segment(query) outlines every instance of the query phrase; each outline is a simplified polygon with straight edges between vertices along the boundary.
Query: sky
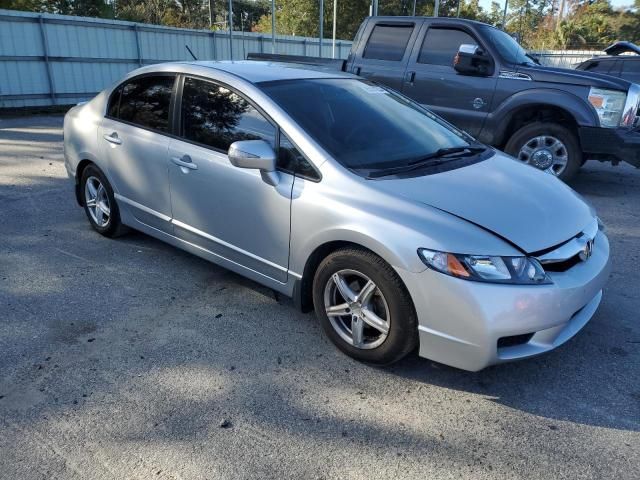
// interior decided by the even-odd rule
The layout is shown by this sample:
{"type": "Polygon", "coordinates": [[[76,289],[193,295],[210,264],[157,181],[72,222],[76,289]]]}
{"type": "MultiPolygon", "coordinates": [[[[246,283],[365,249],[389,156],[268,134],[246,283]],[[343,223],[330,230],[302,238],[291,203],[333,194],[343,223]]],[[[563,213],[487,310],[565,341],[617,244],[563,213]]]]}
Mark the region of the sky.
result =
{"type": "MultiPolygon", "coordinates": [[[[615,7],[628,6],[633,5],[633,0],[610,0],[613,6],[615,7]]],[[[480,4],[485,10],[489,10],[491,6],[492,0],[480,0],[480,4]]],[[[504,6],[504,0],[496,0],[503,6],[504,6]]]]}

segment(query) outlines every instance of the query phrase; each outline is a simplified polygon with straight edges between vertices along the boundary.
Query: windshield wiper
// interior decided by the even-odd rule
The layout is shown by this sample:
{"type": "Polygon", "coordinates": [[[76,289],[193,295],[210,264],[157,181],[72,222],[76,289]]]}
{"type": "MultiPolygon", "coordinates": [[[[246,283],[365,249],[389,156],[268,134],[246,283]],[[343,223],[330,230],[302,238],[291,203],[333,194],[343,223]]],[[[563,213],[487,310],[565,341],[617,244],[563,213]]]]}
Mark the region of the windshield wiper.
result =
{"type": "Polygon", "coordinates": [[[437,161],[437,159],[441,159],[453,155],[457,158],[474,155],[485,151],[487,147],[464,146],[466,147],[457,147],[441,148],[436,151],[418,158],[400,166],[386,168],[371,172],[368,176],[370,178],[377,178],[400,173],[404,173],[421,168],[425,166],[436,166],[446,162],[449,159],[437,161]]]}

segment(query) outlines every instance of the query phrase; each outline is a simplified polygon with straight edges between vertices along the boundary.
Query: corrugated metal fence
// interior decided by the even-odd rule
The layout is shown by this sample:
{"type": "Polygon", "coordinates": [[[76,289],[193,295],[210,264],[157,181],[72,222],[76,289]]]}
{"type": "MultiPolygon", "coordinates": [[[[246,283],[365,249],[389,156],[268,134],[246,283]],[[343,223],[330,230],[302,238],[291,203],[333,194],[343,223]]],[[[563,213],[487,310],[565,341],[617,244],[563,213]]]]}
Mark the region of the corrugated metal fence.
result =
{"type": "MultiPolygon", "coordinates": [[[[233,42],[230,46],[229,32],[183,29],[119,21],[80,17],[10,11],[0,9],[0,108],[16,108],[33,106],[69,105],[88,99],[128,72],[140,66],[160,62],[192,59],[185,47],[187,44],[200,60],[229,60],[233,52],[233,59],[244,59],[249,52],[272,53],[271,36],[252,33],[233,32],[233,42]]],[[[317,38],[277,36],[275,53],[315,56],[319,55],[317,38]]],[[[351,41],[338,41],[336,45],[336,57],[346,58],[351,47],[351,41]]],[[[331,57],[331,40],[324,40],[322,57],[331,57]]]]}

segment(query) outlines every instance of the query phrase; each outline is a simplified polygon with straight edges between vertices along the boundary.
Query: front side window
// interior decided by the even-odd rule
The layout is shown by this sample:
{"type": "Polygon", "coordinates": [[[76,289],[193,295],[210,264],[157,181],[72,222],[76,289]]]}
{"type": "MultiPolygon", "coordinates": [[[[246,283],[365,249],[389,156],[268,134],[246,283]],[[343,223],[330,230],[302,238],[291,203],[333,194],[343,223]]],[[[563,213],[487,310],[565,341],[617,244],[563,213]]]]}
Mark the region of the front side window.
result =
{"type": "Polygon", "coordinates": [[[632,73],[636,74],[640,73],[640,60],[628,60],[630,61],[624,60],[626,61],[622,61],[622,71],[626,73],[632,73]]]}
{"type": "MultiPolygon", "coordinates": [[[[355,79],[312,79],[266,82],[259,85],[301,128],[340,163],[350,169],[371,169],[398,166],[412,162],[445,148],[463,148],[471,145],[472,139],[405,97],[371,82],[355,79]]],[[[449,161],[446,157],[443,162],[449,161]]]]}
{"type": "Polygon", "coordinates": [[[208,146],[226,153],[233,142],[243,140],[250,140],[263,139],[275,147],[275,139],[276,129],[262,114],[245,99],[233,91],[221,85],[208,81],[187,77],[184,83],[181,111],[181,136],[190,141],[208,146]]]}
{"type": "Polygon", "coordinates": [[[418,59],[418,63],[447,66],[453,67],[454,58],[461,44],[466,44],[477,45],[477,43],[470,35],[465,32],[460,30],[439,28],[430,28],[425,36],[418,59]]]}
{"type": "Polygon", "coordinates": [[[300,152],[282,131],[280,134],[277,165],[280,169],[314,180],[319,180],[319,175],[309,162],[300,152]]]}
{"type": "Polygon", "coordinates": [[[363,57],[368,59],[394,61],[400,61],[403,57],[410,37],[413,31],[413,25],[385,25],[379,24],[374,27],[364,51],[363,57]]]}
{"type": "Polygon", "coordinates": [[[589,71],[603,73],[607,73],[613,67],[614,61],[610,60],[606,60],[602,61],[594,61],[590,63],[590,64],[586,66],[585,71],[589,71]]]}
{"type": "Polygon", "coordinates": [[[175,79],[175,75],[164,75],[160,76],[146,76],[136,78],[127,82],[121,87],[121,91],[118,111],[115,117],[122,120],[142,127],[165,132],[169,130],[169,114],[172,90],[175,79]]]}

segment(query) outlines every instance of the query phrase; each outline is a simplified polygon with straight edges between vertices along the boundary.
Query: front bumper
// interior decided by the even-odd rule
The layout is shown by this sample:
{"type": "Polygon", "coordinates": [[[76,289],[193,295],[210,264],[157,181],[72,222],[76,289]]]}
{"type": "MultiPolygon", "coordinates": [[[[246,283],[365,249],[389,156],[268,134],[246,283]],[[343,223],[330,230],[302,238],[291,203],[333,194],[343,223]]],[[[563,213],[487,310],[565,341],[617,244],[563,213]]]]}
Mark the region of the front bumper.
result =
{"type": "Polygon", "coordinates": [[[640,168],[640,131],[637,129],[615,128],[580,127],[579,133],[582,150],[585,152],[587,159],[595,157],[601,160],[610,160],[615,163],[623,161],[640,168]]]}
{"type": "Polygon", "coordinates": [[[531,357],[552,350],[574,336],[592,317],[600,302],[603,287],[610,273],[608,238],[601,232],[597,233],[592,257],[561,273],[549,272],[554,284],[529,286],[480,283],[455,278],[428,269],[419,273],[398,270],[414,302],[419,321],[420,356],[465,370],[476,371],[498,363],[531,357]],[[514,345],[506,342],[498,346],[499,338],[524,336],[525,341],[514,345]]]}

